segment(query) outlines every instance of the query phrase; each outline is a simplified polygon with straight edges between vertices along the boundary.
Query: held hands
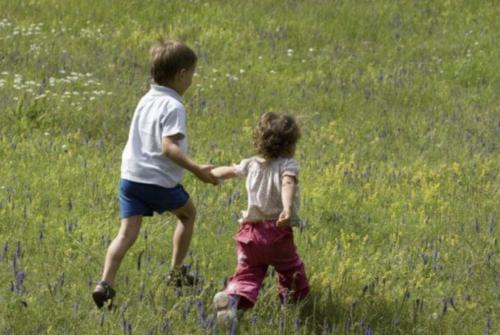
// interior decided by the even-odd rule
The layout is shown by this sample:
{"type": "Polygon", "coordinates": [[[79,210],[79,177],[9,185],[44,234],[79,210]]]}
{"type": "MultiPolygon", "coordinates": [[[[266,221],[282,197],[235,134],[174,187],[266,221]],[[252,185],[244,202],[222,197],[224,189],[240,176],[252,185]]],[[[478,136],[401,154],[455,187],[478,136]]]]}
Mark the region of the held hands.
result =
{"type": "Polygon", "coordinates": [[[196,177],[202,181],[206,183],[209,183],[213,185],[217,185],[219,183],[218,179],[213,176],[211,172],[211,171],[214,167],[214,165],[201,165],[197,171],[195,173],[196,177]]]}
{"type": "Polygon", "coordinates": [[[285,226],[290,224],[291,216],[291,210],[287,209],[284,209],[280,214],[276,224],[279,227],[285,226]]]}

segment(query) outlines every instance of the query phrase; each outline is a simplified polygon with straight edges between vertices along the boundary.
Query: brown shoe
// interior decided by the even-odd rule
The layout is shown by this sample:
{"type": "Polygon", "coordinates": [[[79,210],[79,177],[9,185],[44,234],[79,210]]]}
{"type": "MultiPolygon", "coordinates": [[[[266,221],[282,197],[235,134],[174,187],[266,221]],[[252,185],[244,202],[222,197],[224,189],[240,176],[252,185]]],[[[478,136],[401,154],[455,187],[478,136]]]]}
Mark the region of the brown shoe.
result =
{"type": "Polygon", "coordinates": [[[92,294],[93,299],[98,308],[102,308],[103,307],[105,302],[109,300],[112,300],[116,294],[116,291],[107,283],[103,281],[100,281],[96,286],[92,294]]]}
{"type": "Polygon", "coordinates": [[[189,267],[185,265],[181,265],[180,269],[171,269],[168,274],[167,279],[167,285],[172,286],[178,287],[187,286],[194,286],[198,284],[200,280],[196,273],[192,272],[188,272],[189,267]]]}

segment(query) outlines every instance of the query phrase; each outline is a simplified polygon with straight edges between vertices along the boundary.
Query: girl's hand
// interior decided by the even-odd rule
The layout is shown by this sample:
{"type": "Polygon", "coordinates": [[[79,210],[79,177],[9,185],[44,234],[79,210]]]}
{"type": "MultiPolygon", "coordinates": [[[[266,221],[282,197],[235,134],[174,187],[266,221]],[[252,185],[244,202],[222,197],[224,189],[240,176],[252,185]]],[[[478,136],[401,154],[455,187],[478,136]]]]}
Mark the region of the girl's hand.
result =
{"type": "Polygon", "coordinates": [[[291,211],[289,210],[284,209],[280,214],[278,219],[277,222],[277,226],[280,227],[284,226],[289,225],[291,216],[291,211]]]}
{"type": "Polygon", "coordinates": [[[213,185],[216,185],[220,182],[212,175],[211,170],[215,167],[212,165],[201,165],[195,173],[196,177],[202,181],[206,183],[209,183],[213,185]]]}

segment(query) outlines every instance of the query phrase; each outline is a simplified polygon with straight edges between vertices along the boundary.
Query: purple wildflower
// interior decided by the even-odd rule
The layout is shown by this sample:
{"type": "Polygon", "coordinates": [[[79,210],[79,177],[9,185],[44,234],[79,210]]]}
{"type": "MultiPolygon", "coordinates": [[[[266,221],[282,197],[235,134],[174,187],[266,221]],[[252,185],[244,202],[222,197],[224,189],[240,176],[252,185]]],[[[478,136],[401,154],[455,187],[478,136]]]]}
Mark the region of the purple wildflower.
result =
{"type": "Polygon", "coordinates": [[[195,303],[199,318],[200,323],[202,326],[206,326],[206,314],[202,301],[199,299],[197,299],[195,303]]]}
{"type": "Polygon", "coordinates": [[[236,335],[237,333],[237,323],[234,319],[231,325],[230,334],[231,335],[236,335]]]}
{"type": "Polygon", "coordinates": [[[139,296],[139,300],[142,301],[144,297],[144,293],[145,287],[144,283],[141,283],[140,287],[139,296]]]}
{"type": "Polygon", "coordinates": [[[172,334],[172,332],[170,328],[170,325],[168,319],[165,319],[162,324],[161,329],[161,333],[166,334],[172,334]]]}
{"type": "Polygon", "coordinates": [[[2,256],[0,260],[2,260],[6,258],[8,251],[8,244],[7,240],[4,244],[3,248],[3,252],[2,256]]]}
{"type": "Polygon", "coordinates": [[[488,335],[491,334],[492,326],[492,320],[489,318],[488,317],[484,331],[484,335],[488,335]]]}
{"type": "Polygon", "coordinates": [[[18,271],[17,273],[16,271],[16,284],[21,285],[23,284],[26,276],[26,273],[22,271],[18,271]]]}
{"type": "Polygon", "coordinates": [[[15,255],[17,258],[21,258],[22,256],[21,242],[17,242],[16,250],[15,255]]]}
{"type": "Polygon", "coordinates": [[[59,279],[59,284],[61,288],[62,288],[65,282],[65,273],[63,272],[59,279]]]}
{"type": "Polygon", "coordinates": [[[147,331],[145,334],[146,335],[152,335],[156,332],[156,328],[157,328],[156,324],[153,324],[147,331]]]}
{"type": "Polygon", "coordinates": [[[300,318],[296,318],[294,323],[296,328],[298,329],[299,328],[302,326],[302,320],[300,318]]]}
{"type": "Polygon", "coordinates": [[[22,293],[24,290],[24,282],[26,277],[26,273],[22,271],[17,271],[15,277],[16,281],[15,282],[15,291],[19,293],[22,293]]]}

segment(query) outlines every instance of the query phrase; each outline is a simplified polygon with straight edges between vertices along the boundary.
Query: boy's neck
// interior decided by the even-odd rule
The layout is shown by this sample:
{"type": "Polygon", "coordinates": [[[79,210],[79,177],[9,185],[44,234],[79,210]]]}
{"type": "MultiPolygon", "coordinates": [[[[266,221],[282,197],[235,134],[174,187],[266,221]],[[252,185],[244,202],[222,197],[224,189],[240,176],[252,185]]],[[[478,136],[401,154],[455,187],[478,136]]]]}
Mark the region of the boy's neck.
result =
{"type": "Polygon", "coordinates": [[[179,96],[181,96],[183,95],[178,88],[177,90],[175,86],[173,83],[160,83],[154,82],[155,85],[157,85],[168,88],[175,91],[179,96]]]}

